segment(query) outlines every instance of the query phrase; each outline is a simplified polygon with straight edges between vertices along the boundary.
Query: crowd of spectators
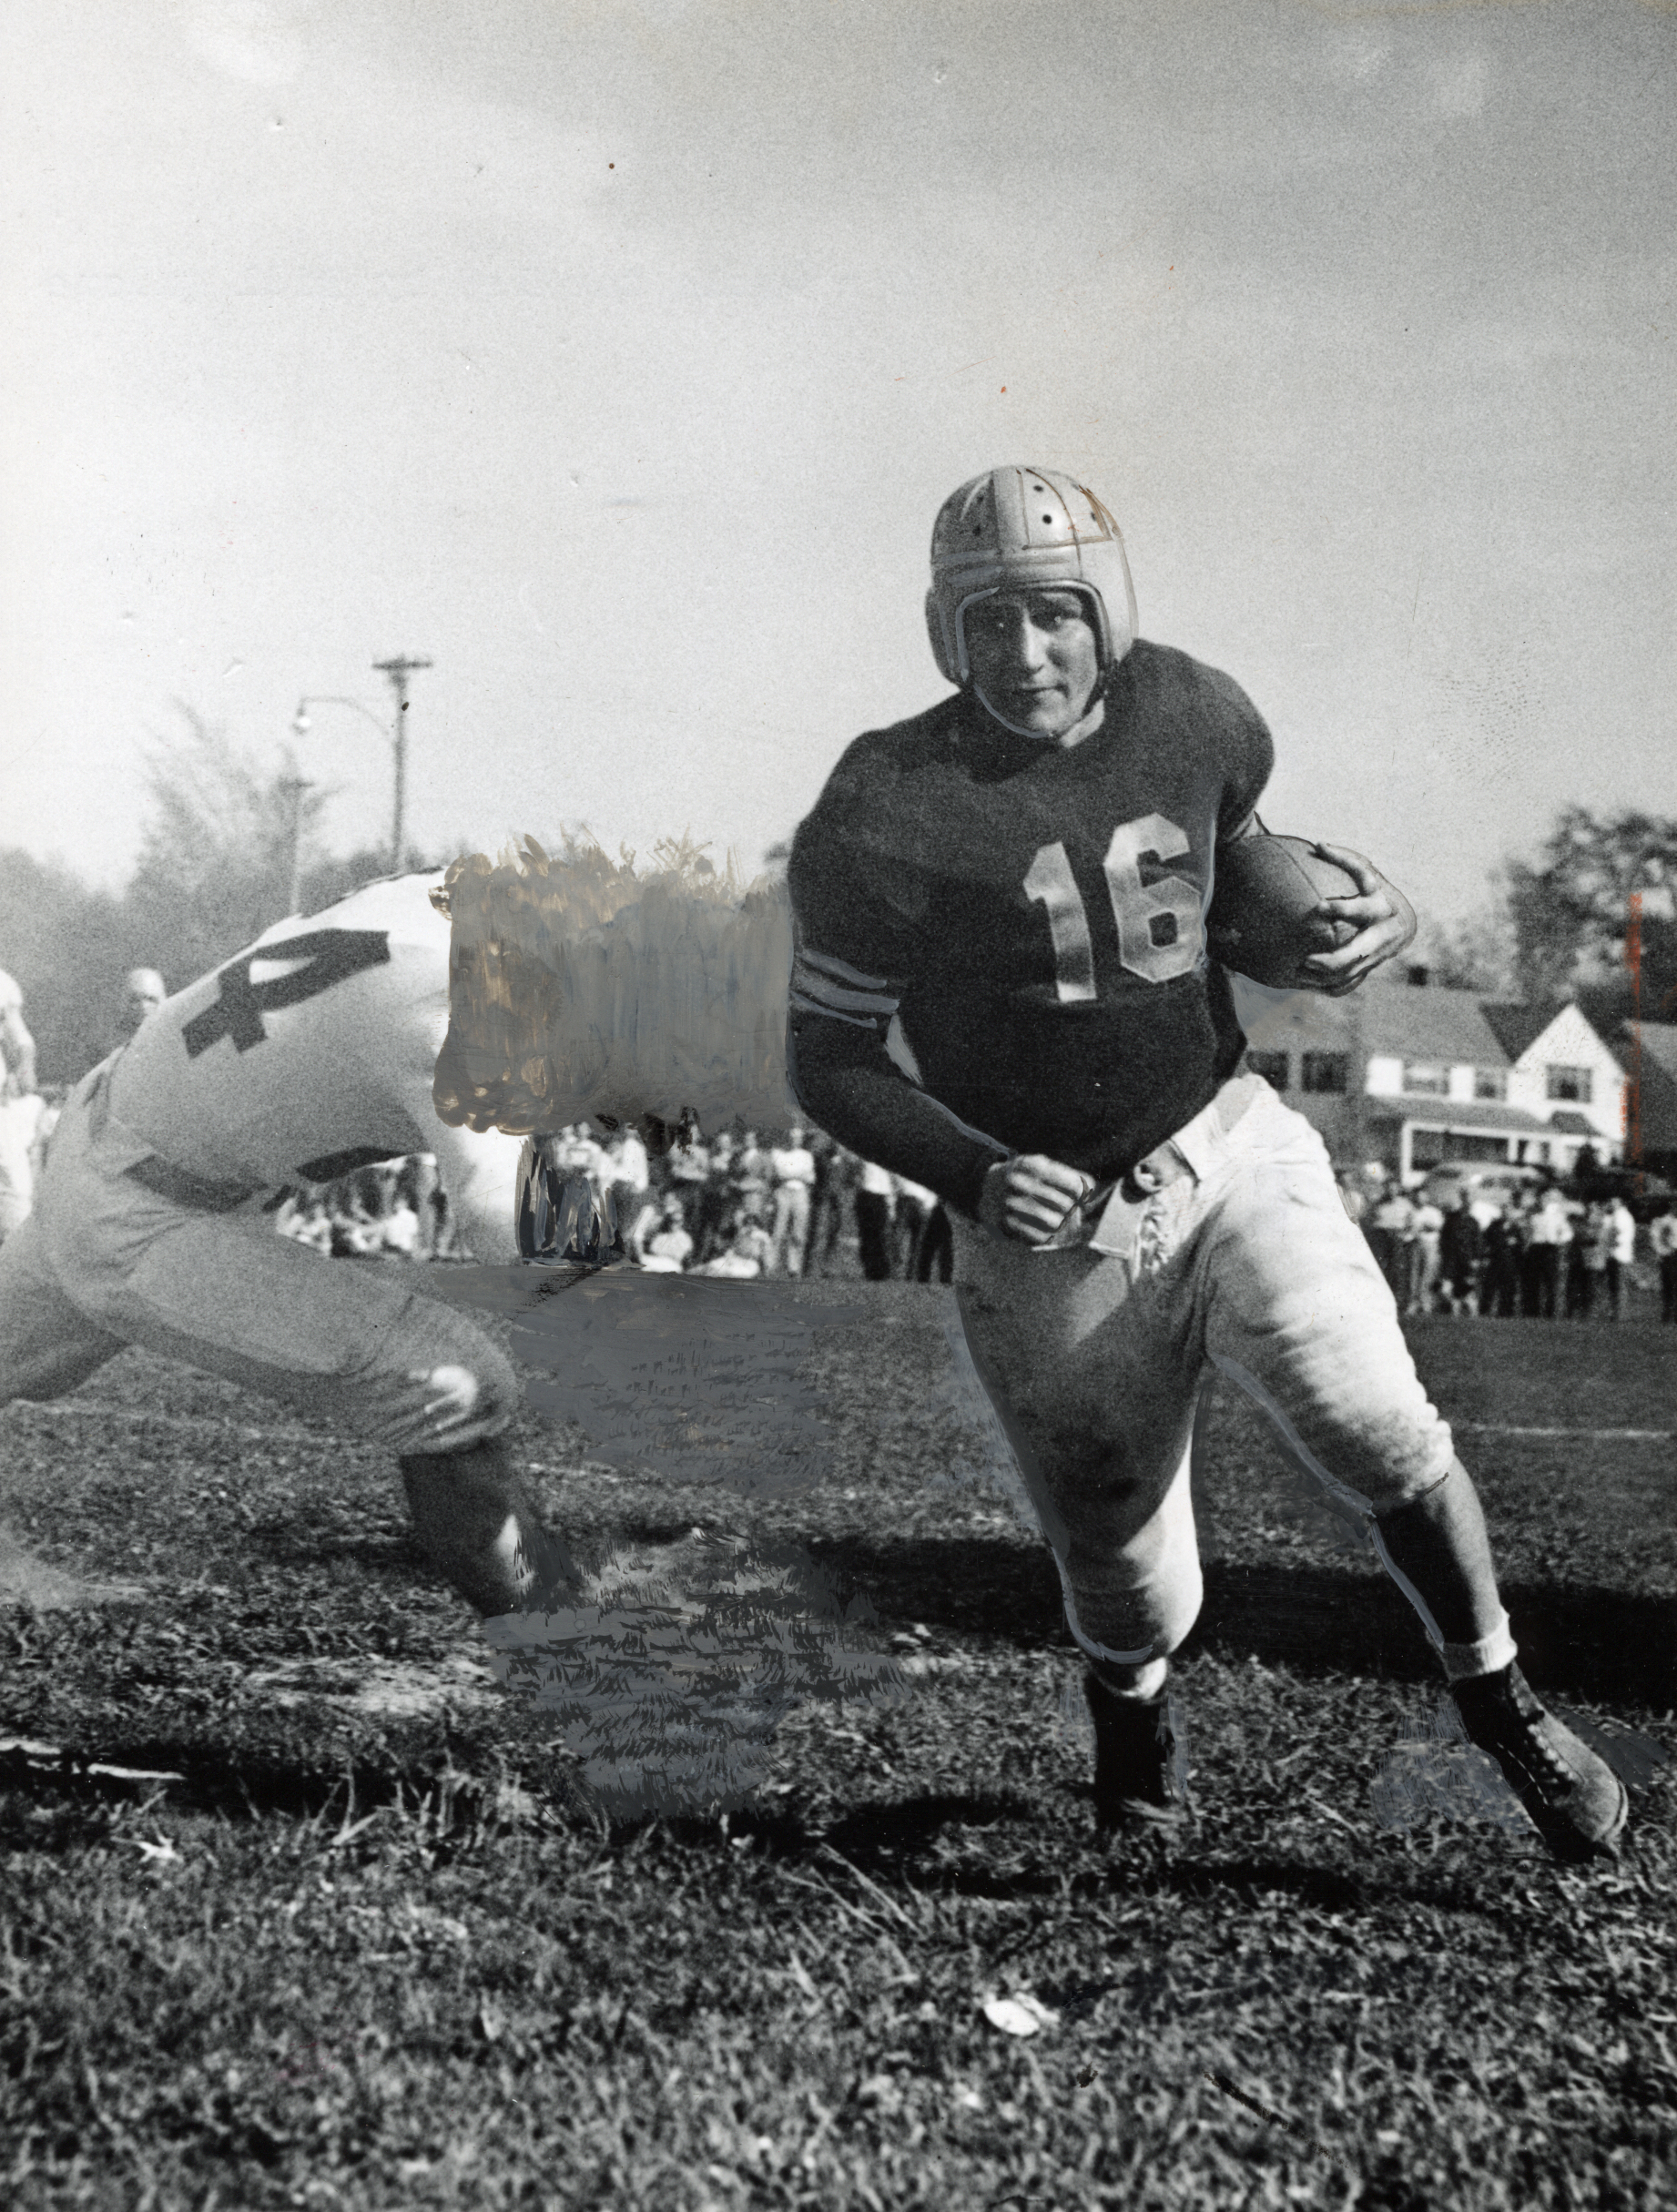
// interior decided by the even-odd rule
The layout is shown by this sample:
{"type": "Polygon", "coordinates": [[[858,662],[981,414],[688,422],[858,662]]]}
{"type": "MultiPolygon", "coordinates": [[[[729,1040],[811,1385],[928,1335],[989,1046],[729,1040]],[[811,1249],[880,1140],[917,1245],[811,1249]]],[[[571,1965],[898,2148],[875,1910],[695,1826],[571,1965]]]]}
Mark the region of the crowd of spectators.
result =
{"type": "Polygon", "coordinates": [[[953,1245],[947,1213],[935,1193],[854,1157],[824,1135],[796,1125],[765,1142],[755,1130],[724,1131],[707,1139],[690,1124],[665,1152],[651,1153],[635,1130],[597,1134],[584,1122],[528,1142],[523,1169],[519,1243],[527,1254],[589,1262],[618,1251],[643,1270],[746,1279],[862,1273],[870,1280],[950,1281],[953,1245]]]}
{"type": "Polygon", "coordinates": [[[325,1186],[300,1186],[284,1192],[274,1213],[277,1231],[329,1256],[361,1258],[385,1254],[422,1262],[466,1257],[457,1243],[452,1210],[432,1154],[406,1156],[364,1167],[325,1186]]]}
{"type": "MultiPolygon", "coordinates": [[[[1559,1182],[1534,1183],[1497,1197],[1463,1184],[1440,1206],[1424,1185],[1409,1193],[1392,1177],[1363,1181],[1348,1174],[1340,1180],[1347,1211],[1362,1227],[1402,1314],[1588,1320],[1596,1315],[1618,1321],[1625,1313],[1637,1273],[1641,1230],[1621,1194],[1570,1195],[1559,1182]]],[[[1677,1324],[1677,1214],[1669,1206],[1647,1223],[1646,1253],[1659,1274],[1663,1321],[1677,1324]]]]}

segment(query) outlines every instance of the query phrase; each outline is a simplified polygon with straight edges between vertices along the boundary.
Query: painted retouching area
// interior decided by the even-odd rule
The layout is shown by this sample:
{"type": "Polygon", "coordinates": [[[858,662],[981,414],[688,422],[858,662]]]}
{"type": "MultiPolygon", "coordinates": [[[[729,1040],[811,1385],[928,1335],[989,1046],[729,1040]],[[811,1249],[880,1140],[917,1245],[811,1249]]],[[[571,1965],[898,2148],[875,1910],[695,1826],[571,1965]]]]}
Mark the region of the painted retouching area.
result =
{"type": "Polygon", "coordinates": [[[581,1273],[515,1266],[450,1271],[447,1293],[506,1320],[511,1350],[523,1375],[525,1402],[550,1421],[584,1429],[594,1458],[618,1467],[645,1466],[670,1479],[701,1485],[726,1484],[746,1497],[788,1494],[819,1481],[824,1435],[818,1395],[804,1367],[818,1332],[863,1321],[861,1308],[814,1303],[787,1282],[734,1283],[604,1269],[581,1273]]]}
{"type": "MultiPolygon", "coordinates": [[[[783,1127],[792,1115],[784,1077],[791,917],[780,886],[745,884],[684,842],[661,841],[648,872],[579,841],[553,857],[526,836],[496,863],[474,854],[450,868],[436,901],[451,918],[450,1023],[434,1077],[435,1107],[449,1126],[526,1134],[538,1148],[564,1124],[634,1125],[658,1153],[719,1122],[783,1127]]],[[[795,1547],[768,1551],[697,1528],[684,1541],[646,1543],[625,1530],[604,1560],[486,1626],[498,1676],[534,1705],[578,1762],[581,1784],[615,1817],[739,1806],[765,1777],[777,1723],[800,1701],[888,1703],[907,1694],[899,1669],[861,1638],[872,1616],[865,1598],[841,1609],[821,1572],[795,1547]]],[[[452,1272],[445,1294],[500,1319],[531,1409],[558,1427],[581,1430],[598,1462],[757,1499],[807,1488],[820,1479],[825,1427],[805,1363],[818,1332],[861,1320],[859,1310],[809,1303],[790,1284],[705,1281],[604,1267],[523,1266],[452,1272]]],[[[622,1253],[614,1221],[603,1257],[622,1253]]]]}
{"type": "Polygon", "coordinates": [[[781,887],[744,883],[686,842],[660,840],[650,869],[637,873],[632,855],[615,862],[596,845],[574,843],[554,858],[527,836],[496,864],[480,853],[454,862],[440,896],[451,920],[450,1023],[433,1083],[437,1111],[449,1126],[532,1134],[585,1118],[612,1124],[741,1123],[781,1127],[791,1113],[785,1082],[787,987],[792,957],[790,909],[781,887]]]}
{"type": "Polygon", "coordinates": [[[695,1527],[686,1539],[662,1544],[623,1542],[580,1580],[574,1600],[485,1623],[494,1671],[512,1693],[529,1698],[577,1762],[576,1776],[599,1804],[617,1818],[696,1808],[732,1810],[743,1805],[771,1772],[776,1727],[798,1706],[810,1702],[881,1707],[905,1700],[910,1687],[894,1659],[858,1640],[876,1617],[863,1597],[843,1608],[818,1567],[794,1547],[766,1547],[695,1527]]]}

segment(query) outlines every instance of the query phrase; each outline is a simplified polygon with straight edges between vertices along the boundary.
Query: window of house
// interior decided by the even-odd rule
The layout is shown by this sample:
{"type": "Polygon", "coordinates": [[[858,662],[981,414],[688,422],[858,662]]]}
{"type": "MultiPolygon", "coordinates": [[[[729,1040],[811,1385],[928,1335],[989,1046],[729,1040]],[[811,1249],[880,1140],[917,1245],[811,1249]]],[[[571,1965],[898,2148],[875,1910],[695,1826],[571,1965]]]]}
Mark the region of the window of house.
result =
{"type": "Polygon", "coordinates": [[[1248,1067],[1278,1091],[1286,1091],[1289,1081],[1289,1055],[1285,1050],[1277,1051],[1250,1050],[1247,1055],[1248,1067]]]}
{"type": "Polygon", "coordinates": [[[1429,1169],[1439,1164],[1448,1155],[1444,1131],[1418,1129],[1411,1132],[1411,1166],[1418,1170],[1429,1169]]]}
{"type": "Polygon", "coordinates": [[[1406,1061],[1403,1068],[1403,1089],[1405,1092],[1427,1095],[1444,1096],[1448,1094],[1448,1070],[1441,1063],[1406,1061]]]}
{"type": "Polygon", "coordinates": [[[1341,1052],[1307,1051],[1302,1056],[1301,1088],[1306,1093],[1346,1093],[1349,1087],[1350,1056],[1341,1052]]]}
{"type": "Polygon", "coordinates": [[[1477,1100],[1504,1101],[1507,1097],[1507,1076],[1505,1070],[1480,1068],[1475,1070],[1474,1096],[1477,1100]]]}
{"type": "Polygon", "coordinates": [[[1485,1133],[1452,1131],[1445,1133],[1443,1155],[1446,1160],[1480,1162],[1507,1160],[1507,1142],[1505,1138],[1485,1133]]]}
{"type": "Polygon", "coordinates": [[[1588,1104],[1592,1101],[1592,1070],[1583,1067],[1550,1064],[1546,1068],[1547,1097],[1550,1101],[1588,1104]]]}

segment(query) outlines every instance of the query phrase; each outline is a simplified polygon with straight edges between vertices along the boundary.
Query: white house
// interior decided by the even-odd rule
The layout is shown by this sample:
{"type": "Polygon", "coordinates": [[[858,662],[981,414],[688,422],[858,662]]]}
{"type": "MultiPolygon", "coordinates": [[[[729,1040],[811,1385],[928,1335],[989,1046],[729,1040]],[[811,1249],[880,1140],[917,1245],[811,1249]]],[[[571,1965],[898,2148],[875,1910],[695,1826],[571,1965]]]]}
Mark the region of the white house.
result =
{"type": "Polygon", "coordinates": [[[1413,1182],[1444,1160],[1526,1161],[1567,1174],[1587,1144],[1602,1163],[1621,1158],[1626,1123],[1626,1074],[1618,1059],[1574,1003],[1511,1004],[1429,984],[1424,968],[1381,973],[1347,999],[1236,989],[1255,1066],[1320,1129],[1337,1162],[1379,1162],[1413,1182]]]}

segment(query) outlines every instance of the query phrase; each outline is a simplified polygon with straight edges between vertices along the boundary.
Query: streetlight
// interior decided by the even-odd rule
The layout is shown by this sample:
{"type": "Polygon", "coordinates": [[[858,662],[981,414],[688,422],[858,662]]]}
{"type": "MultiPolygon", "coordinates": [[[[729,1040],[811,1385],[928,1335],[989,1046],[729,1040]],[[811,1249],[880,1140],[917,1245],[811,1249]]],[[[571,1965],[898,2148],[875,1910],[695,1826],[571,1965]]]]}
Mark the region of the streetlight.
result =
{"type": "Polygon", "coordinates": [[[362,701],[345,695],[307,695],[300,699],[290,727],[300,738],[312,727],[309,707],[327,704],[348,707],[373,724],[391,744],[394,759],[394,797],[391,844],[391,870],[401,868],[404,821],[405,797],[407,684],[410,674],[433,665],[430,660],[411,656],[399,656],[373,665],[376,671],[387,675],[395,695],[396,713],[390,725],[362,701]]]}

